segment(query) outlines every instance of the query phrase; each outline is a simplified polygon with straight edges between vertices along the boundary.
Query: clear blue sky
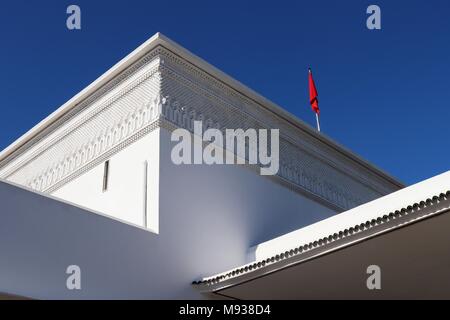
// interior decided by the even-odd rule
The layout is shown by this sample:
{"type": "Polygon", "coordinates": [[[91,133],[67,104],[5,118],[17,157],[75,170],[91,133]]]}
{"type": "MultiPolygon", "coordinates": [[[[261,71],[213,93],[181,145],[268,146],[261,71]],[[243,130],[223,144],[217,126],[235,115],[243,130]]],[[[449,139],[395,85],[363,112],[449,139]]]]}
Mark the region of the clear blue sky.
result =
{"type": "Polygon", "coordinates": [[[0,150],[5,147],[86,86],[128,53],[159,30],[188,49],[312,125],[316,122],[308,103],[307,67],[312,66],[319,94],[323,131],[332,138],[408,184],[448,170],[450,161],[450,0],[369,1],[284,1],[233,1],[148,1],[60,1],[29,1],[17,0],[0,2],[0,109],[0,150]],[[82,12],[82,31],[69,31],[66,27],[66,7],[71,4],[80,5],[82,12]],[[374,3],[381,7],[382,30],[372,32],[366,28],[366,7],[374,3]]]}

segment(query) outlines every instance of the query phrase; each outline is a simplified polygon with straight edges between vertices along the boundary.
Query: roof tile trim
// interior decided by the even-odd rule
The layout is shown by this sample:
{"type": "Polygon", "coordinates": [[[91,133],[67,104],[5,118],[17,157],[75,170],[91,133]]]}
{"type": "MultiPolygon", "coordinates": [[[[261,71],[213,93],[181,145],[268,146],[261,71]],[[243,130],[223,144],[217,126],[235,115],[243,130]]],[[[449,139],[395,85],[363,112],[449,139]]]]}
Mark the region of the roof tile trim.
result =
{"type": "Polygon", "coordinates": [[[210,287],[218,284],[222,282],[248,274],[252,272],[277,263],[286,259],[300,256],[315,250],[332,244],[355,234],[366,233],[374,228],[403,217],[412,217],[407,221],[410,223],[415,221],[416,214],[419,215],[425,209],[445,201],[450,201],[450,190],[427,199],[413,204],[385,215],[361,223],[343,230],[338,231],[333,234],[299,246],[265,259],[247,264],[224,273],[192,282],[193,285],[200,287],[210,287]]]}

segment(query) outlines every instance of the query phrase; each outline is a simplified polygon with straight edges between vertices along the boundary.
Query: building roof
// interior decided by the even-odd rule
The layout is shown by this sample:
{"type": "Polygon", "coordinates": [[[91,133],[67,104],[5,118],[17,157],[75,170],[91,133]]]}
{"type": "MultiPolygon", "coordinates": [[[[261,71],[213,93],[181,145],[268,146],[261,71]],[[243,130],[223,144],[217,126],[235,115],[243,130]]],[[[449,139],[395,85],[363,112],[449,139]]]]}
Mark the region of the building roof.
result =
{"type": "Polygon", "coordinates": [[[450,208],[450,171],[447,172],[339,214],[261,244],[250,249],[249,256],[254,257],[252,262],[225,272],[193,282],[199,289],[207,291],[217,291],[253,279],[262,275],[272,273],[355,244],[368,239],[442,213],[450,208]]]}
{"type": "Polygon", "coordinates": [[[216,68],[202,59],[198,57],[160,33],[157,33],[116,64],[101,76],[84,89],[31,129],[0,153],[0,167],[8,161],[9,157],[25,148],[26,150],[26,145],[34,139],[47,128],[117,76],[140,59],[146,54],[157,47],[162,46],[178,55],[209,74],[262,106],[277,116],[303,131],[362,166],[370,170],[377,175],[389,181],[400,188],[405,186],[396,179],[367,161],[358,156],[322,133],[318,133],[315,129],[282,108],[216,68]]]}

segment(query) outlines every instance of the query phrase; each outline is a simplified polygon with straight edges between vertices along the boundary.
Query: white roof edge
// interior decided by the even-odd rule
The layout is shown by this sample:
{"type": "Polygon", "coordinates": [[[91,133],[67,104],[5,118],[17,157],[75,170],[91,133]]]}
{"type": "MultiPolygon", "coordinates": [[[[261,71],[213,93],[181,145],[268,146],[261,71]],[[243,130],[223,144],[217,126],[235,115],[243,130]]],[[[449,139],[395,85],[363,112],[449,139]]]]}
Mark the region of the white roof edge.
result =
{"type": "Polygon", "coordinates": [[[93,82],[65,103],[55,111],[41,121],[6,148],[0,152],[0,161],[4,159],[16,150],[34,137],[40,132],[74,107],[108,82],[145,54],[150,49],[157,45],[160,41],[161,35],[157,33],[140,46],[117,63],[93,82]]]}
{"type": "Polygon", "coordinates": [[[218,292],[224,289],[255,279],[300,263],[306,262],[341,249],[352,246],[367,240],[444,213],[450,213],[450,171],[441,174],[368,203],[334,216],[265,242],[250,249],[246,264],[234,267],[224,272],[193,281],[193,285],[202,292],[218,292]]]}
{"type": "Polygon", "coordinates": [[[165,36],[158,32],[121,60],[84,89],[73,97],[6,148],[0,152],[0,162],[6,158],[74,107],[88,97],[130,66],[151,50],[159,45],[163,45],[166,48],[205,71],[220,81],[221,81],[252,100],[265,107],[270,111],[309,134],[368,169],[401,188],[405,185],[381,169],[360,157],[348,149],[322,133],[318,133],[307,124],[292,114],[230,76],[226,74],[165,36]]]}
{"type": "Polygon", "coordinates": [[[437,196],[450,190],[450,171],[448,171],[408,187],[336,215],[278,237],[260,244],[249,249],[249,255],[259,260],[269,257],[293,248],[300,244],[309,243],[354,226],[367,221],[378,218],[406,207],[437,196]]]}
{"type": "Polygon", "coordinates": [[[183,58],[191,62],[219,80],[230,86],[242,94],[253,100],[278,116],[323,142],[337,151],[344,154],[366,168],[376,172],[379,175],[401,188],[405,186],[402,182],[392,176],[380,168],[357,155],[350,150],[323,133],[319,133],[309,125],[291,113],[287,111],[272,101],[220,70],[209,63],[160,33],[160,38],[164,39],[164,43],[169,45],[168,49],[175,49],[174,51],[183,58]]]}

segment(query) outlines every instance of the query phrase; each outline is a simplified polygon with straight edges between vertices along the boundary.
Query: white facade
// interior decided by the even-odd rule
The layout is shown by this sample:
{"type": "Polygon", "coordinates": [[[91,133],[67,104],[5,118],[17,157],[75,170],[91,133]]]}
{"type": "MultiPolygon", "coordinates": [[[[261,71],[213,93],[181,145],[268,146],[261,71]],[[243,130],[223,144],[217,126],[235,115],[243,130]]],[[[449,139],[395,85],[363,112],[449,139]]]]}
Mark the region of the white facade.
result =
{"type": "Polygon", "coordinates": [[[158,233],[159,203],[159,129],[153,131],[131,145],[108,158],[109,164],[108,184],[107,190],[103,190],[104,168],[103,162],[51,193],[57,197],[97,211],[102,212],[127,222],[146,227],[154,232],[158,233]]]}
{"type": "MultiPolygon", "coordinates": [[[[198,293],[188,285],[190,281],[246,263],[248,250],[253,246],[392,192],[403,186],[397,181],[284,111],[279,107],[224,74],[163,36],[157,34],[0,154],[0,178],[148,230],[149,234],[139,246],[145,253],[127,253],[128,265],[142,258],[136,278],[144,273],[148,279],[130,296],[147,298],[198,297],[198,293]],[[193,120],[202,121],[205,128],[232,129],[264,128],[280,130],[280,170],[276,176],[260,176],[256,166],[220,165],[174,165],[169,157],[174,144],[170,138],[171,132],[178,127],[193,130],[193,120]],[[106,160],[109,164],[106,191],[104,185],[106,160]]],[[[86,240],[77,244],[78,259],[85,265],[103,265],[94,256],[101,253],[101,245],[92,249],[86,240]]],[[[109,285],[98,291],[83,291],[87,297],[121,297],[122,283],[116,287],[109,285]]],[[[85,222],[73,222],[82,235],[85,222]]],[[[42,214],[48,219],[55,219],[53,209],[42,214]]],[[[35,297],[70,296],[60,292],[35,297]]],[[[105,250],[116,260],[118,252],[109,252],[106,244],[105,250]]],[[[88,234],[89,241],[98,241],[93,234],[88,234]]],[[[124,276],[123,272],[113,273],[109,276],[124,276]]],[[[45,248],[49,235],[43,235],[45,248]]],[[[17,289],[14,294],[27,294],[17,289]]],[[[63,254],[55,250],[52,254],[63,254]]]]}

